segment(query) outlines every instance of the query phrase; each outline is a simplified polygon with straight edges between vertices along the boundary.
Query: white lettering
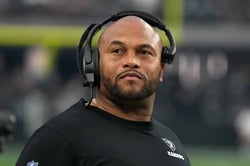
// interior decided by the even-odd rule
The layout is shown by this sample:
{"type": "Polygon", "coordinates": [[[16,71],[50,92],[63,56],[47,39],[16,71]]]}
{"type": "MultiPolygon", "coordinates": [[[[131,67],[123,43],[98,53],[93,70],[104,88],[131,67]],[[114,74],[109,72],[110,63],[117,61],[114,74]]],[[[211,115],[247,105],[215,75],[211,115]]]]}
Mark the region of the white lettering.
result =
{"type": "Polygon", "coordinates": [[[184,157],[181,155],[173,152],[167,151],[168,155],[173,157],[178,158],[184,160],[184,157]]]}

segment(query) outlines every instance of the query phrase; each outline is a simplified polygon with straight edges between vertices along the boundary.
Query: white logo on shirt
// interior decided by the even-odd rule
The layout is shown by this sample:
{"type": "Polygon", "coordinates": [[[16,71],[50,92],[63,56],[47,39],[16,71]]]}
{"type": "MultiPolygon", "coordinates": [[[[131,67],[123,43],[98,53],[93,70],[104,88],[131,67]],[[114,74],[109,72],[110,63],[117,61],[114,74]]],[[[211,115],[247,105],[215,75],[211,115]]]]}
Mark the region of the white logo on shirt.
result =
{"type": "Polygon", "coordinates": [[[180,154],[168,151],[167,150],[168,155],[176,158],[184,160],[184,157],[181,155],[180,154]]]}
{"type": "Polygon", "coordinates": [[[173,152],[174,150],[175,152],[176,148],[175,144],[171,141],[165,138],[162,138],[162,139],[168,146],[173,152]]]}
{"type": "Polygon", "coordinates": [[[162,139],[168,146],[172,151],[167,151],[167,153],[169,156],[183,160],[184,160],[184,157],[180,154],[173,152],[177,149],[176,148],[175,144],[171,141],[165,138],[162,138],[162,139]]]}
{"type": "Polygon", "coordinates": [[[34,160],[32,160],[32,161],[27,163],[27,166],[38,166],[39,162],[34,162],[34,160]]]}

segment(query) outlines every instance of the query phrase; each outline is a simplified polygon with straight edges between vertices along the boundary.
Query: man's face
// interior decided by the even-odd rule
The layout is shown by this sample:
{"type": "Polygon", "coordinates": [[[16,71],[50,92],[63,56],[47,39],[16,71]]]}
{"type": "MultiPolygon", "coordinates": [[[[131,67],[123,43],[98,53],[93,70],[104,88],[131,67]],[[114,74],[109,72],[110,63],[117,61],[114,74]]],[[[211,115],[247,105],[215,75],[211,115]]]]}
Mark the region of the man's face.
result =
{"type": "Polygon", "coordinates": [[[138,19],[128,17],[123,20],[114,23],[104,31],[99,42],[100,62],[100,91],[107,97],[117,98],[121,100],[138,100],[146,98],[155,93],[157,86],[162,80],[162,75],[164,66],[161,62],[161,52],[162,46],[160,38],[156,31],[146,23],[138,19]]]}

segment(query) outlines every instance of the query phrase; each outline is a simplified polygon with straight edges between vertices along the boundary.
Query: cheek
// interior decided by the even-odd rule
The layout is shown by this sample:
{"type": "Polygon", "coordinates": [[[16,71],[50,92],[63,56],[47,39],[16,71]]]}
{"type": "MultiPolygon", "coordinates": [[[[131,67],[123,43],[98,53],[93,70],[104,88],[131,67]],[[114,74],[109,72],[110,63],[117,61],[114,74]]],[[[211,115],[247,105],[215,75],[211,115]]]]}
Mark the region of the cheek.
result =
{"type": "Polygon", "coordinates": [[[115,66],[115,63],[112,63],[108,60],[103,59],[103,61],[100,61],[99,66],[100,64],[100,75],[102,80],[102,76],[103,77],[111,79],[113,78],[118,68],[115,66]]]}
{"type": "Polygon", "coordinates": [[[161,66],[159,65],[155,65],[154,67],[148,68],[147,76],[151,79],[158,80],[160,80],[161,83],[163,80],[163,70],[161,66]]]}

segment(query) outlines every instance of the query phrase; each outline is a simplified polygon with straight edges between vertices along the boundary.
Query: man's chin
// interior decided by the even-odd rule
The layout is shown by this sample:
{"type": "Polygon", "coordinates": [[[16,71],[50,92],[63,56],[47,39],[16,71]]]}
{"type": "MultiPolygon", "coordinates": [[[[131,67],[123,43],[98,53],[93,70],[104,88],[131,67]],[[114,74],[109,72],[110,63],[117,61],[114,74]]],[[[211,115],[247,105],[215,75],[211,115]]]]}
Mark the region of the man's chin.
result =
{"type": "Polygon", "coordinates": [[[131,89],[122,89],[122,90],[118,92],[117,97],[119,97],[119,99],[126,100],[140,100],[146,98],[147,96],[145,92],[141,90],[131,89]]]}

